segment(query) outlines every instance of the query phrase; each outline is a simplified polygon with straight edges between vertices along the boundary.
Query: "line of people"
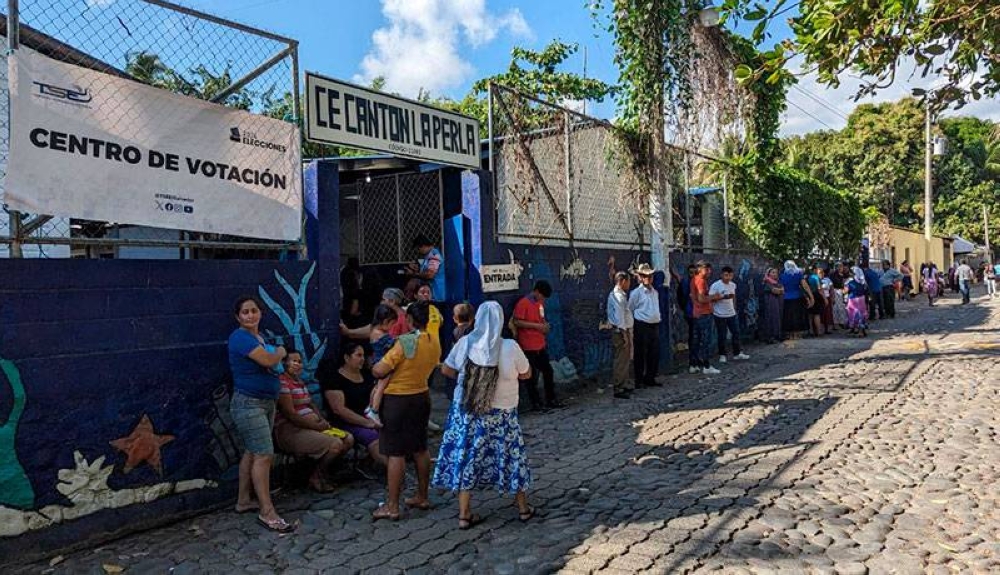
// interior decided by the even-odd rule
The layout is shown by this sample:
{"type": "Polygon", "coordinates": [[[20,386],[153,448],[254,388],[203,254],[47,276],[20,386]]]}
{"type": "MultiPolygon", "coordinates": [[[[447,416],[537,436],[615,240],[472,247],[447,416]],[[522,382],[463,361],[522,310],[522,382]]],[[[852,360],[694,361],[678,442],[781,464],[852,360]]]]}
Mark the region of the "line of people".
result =
{"type": "MultiPolygon", "coordinates": [[[[234,380],[231,414],[244,445],[236,512],[256,511],[259,522],[268,529],[285,533],[295,528],[278,515],[269,494],[269,474],[275,448],[316,462],[308,484],[319,493],[333,489],[327,478],[333,462],[357,443],[364,445],[372,463],[386,472],[387,498],[373,514],[373,519],[399,520],[403,506],[419,510],[431,508],[428,492],[431,485],[458,493],[458,528],[467,530],[483,519],[472,511],[472,491],[488,487],[513,496],[518,518],[528,522],[536,513],[526,497],[532,478],[518,416],[521,385],[526,387],[532,406],[543,411],[563,407],[556,395],[546,336],[552,329],[545,316],[545,303],[552,295],[552,285],[538,280],[529,294],[518,300],[507,323],[500,303],[488,300],[476,309],[464,303],[453,308],[455,342],[443,360],[440,333],[443,317],[432,301],[431,284],[423,283],[408,306],[400,289],[386,288],[368,326],[342,327],[346,342],[334,368],[327,363],[318,371],[324,405],[316,406],[302,378],[302,355],[293,350],[267,344],[259,332],[261,307],[254,297],[239,298],[234,310],[239,326],[229,338],[229,358],[234,380]],[[453,383],[449,413],[436,463],[432,466],[428,445],[431,405],[429,378],[437,369],[453,383]],[[414,496],[400,500],[408,460],[416,465],[417,487],[414,496]],[[544,381],[544,400],[536,388],[539,374],[544,381]],[[505,327],[514,337],[503,338],[505,327]]],[[[806,273],[790,260],[781,273],[769,268],[763,282],[760,338],[769,343],[801,332],[816,337],[843,327],[864,337],[870,320],[895,316],[895,299],[907,296],[904,286],[908,275],[883,262],[879,271],[838,262],[831,270],[819,264],[806,273]]],[[[629,272],[618,272],[607,300],[607,328],[612,330],[614,398],[629,399],[636,388],[658,386],[662,294],[654,285],[655,271],[646,263],[629,272]],[[633,275],[640,284],[632,290],[633,275]]],[[[678,303],[689,324],[690,373],[719,374],[712,357],[720,364],[751,359],[742,349],[737,287],[732,267],[722,267],[720,278],[712,283],[712,265],[702,260],[689,267],[687,279],[676,278],[678,303]],[[714,330],[718,356],[710,349],[714,330]]],[[[931,292],[933,273],[928,271],[923,287],[931,292]]]]}

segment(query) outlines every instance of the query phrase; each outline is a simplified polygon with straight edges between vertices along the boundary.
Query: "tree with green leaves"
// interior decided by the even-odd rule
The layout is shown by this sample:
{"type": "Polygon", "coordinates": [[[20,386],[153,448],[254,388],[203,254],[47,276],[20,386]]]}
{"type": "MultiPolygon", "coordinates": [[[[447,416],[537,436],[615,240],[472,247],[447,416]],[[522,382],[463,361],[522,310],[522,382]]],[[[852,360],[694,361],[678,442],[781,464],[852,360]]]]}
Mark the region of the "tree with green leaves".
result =
{"type": "Polygon", "coordinates": [[[495,83],[533,97],[557,104],[579,101],[602,102],[614,93],[614,87],[597,79],[585,77],[577,73],[563,70],[565,63],[579,48],[578,44],[565,42],[555,39],[538,51],[515,46],[512,50],[510,63],[504,72],[482,78],[474,83],[469,93],[459,101],[444,97],[434,98],[422,90],[417,100],[476,118],[485,126],[488,120],[488,104],[487,97],[490,83],[495,83]]]}
{"type": "MultiPolygon", "coordinates": [[[[850,191],[865,208],[884,214],[892,225],[919,229],[923,221],[924,143],[923,109],[920,103],[911,97],[896,102],[860,105],[849,115],[847,127],[838,131],[824,131],[788,138],[783,143],[785,162],[834,187],[850,191]]],[[[997,204],[998,166],[997,126],[990,121],[968,117],[940,119],[937,129],[946,137],[948,144],[946,154],[933,160],[935,231],[942,234],[958,234],[977,242],[983,242],[982,208],[986,204],[994,229],[1000,229],[1000,208],[997,204]]]]}
{"type": "MultiPolygon", "coordinates": [[[[204,65],[199,65],[189,70],[187,76],[165,64],[157,54],[146,51],[127,52],[125,71],[132,79],[173,92],[205,100],[209,100],[232,84],[233,80],[229,67],[217,73],[210,70],[204,65]]],[[[229,107],[250,110],[254,105],[257,94],[245,88],[230,95],[220,103],[229,107]]]]}
{"type": "Polygon", "coordinates": [[[969,101],[1000,93],[1000,8],[995,0],[873,0],[867,1],[845,0],[724,0],[723,18],[756,22],[752,35],[753,42],[761,44],[767,40],[771,24],[790,13],[795,14],[788,20],[794,36],[778,43],[765,54],[765,61],[752,72],[759,77],[791,76],[792,72],[785,66],[793,56],[802,55],[807,66],[815,70],[820,82],[836,88],[843,73],[859,75],[865,80],[856,97],[873,94],[893,83],[907,60],[912,59],[922,77],[943,80],[926,94],[938,105],[961,107],[969,101]]]}

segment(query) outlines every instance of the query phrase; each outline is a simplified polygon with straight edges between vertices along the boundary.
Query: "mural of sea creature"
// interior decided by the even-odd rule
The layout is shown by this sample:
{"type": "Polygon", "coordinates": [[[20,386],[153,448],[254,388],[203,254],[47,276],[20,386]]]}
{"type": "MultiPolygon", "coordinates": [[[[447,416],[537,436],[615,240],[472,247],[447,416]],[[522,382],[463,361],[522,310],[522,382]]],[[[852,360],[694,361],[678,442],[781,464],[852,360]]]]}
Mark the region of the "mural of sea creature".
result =
{"type": "Polygon", "coordinates": [[[0,428],[0,504],[26,509],[32,507],[35,496],[32,486],[17,456],[15,445],[17,428],[26,404],[26,395],[19,371],[12,361],[0,359],[0,370],[11,391],[12,406],[6,420],[0,428]]]}
{"type": "Polygon", "coordinates": [[[110,442],[113,447],[125,453],[127,457],[123,472],[127,474],[142,463],[148,463],[161,477],[163,474],[160,448],[176,438],[171,435],[159,435],[155,433],[153,425],[148,415],[144,414],[140,421],[129,435],[110,442]]]}
{"type": "Polygon", "coordinates": [[[759,314],[759,300],[756,289],[756,278],[750,276],[750,272],[752,268],[751,262],[747,259],[743,259],[738,270],[737,283],[748,285],[748,293],[744,310],[744,319],[743,332],[744,336],[751,336],[756,333],[757,325],[759,314]]]}
{"type": "Polygon", "coordinates": [[[217,462],[220,471],[227,471],[238,463],[242,455],[236,434],[235,425],[230,415],[229,408],[230,395],[227,386],[223,384],[216,387],[212,393],[211,410],[204,420],[211,430],[214,436],[210,448],[210,452],[217,462]]]}
{"type": "Polygon", "coordinates": [[[569,279],[573,279],[578,281],[582,281],[586,274],[589,268],[583,260],[577,256],[566,266],[561,266],[560,273],[560,279],[564,280],[569,279]]]}
{"type": "Polygon", "coordinates": [[[104,466],[105,457],[101,456],[89,462],[80,451],[74,451],[75,468],[59,470],[58,475],[60,482],[55,488],[70,500],[71,505],[50,505],[34,511],[24,511],[0,505],[0,537],[13,537],[31,530],[41,529],[59,523],[76,519],[104,509],[119,508],[139,503],[147,503],[168,495],[217,486],[215,482],[199,479],[181,481],[174,483],[162,483],[130,489],[114,490],[107,485],[108,478],[113,470],[113,466],[104,466]]]}
{"type": "Polygon", "coordinates": [[[291,300],[291,311],[285,309],[261,286],[258,291],[262,300],[279,319],[287,335],[278,335],[269,330],[265,330],[265,335],[271,340],[282,346],[290,337],[296,350],[302,354],[303,364],[303,380],[307,382],[309,390],[317,404],[322,404],[318,383],[314,382],[314,375],[323,356],[327,345],[327,339],[321,339],[311,328],[306,305],[307,289],[317,265],[313,264],[300,280],[297,290],[275,269],[274,276],[291,300]],[[304,343],[308,340],[311,345],[312,353],[304,343]]]}

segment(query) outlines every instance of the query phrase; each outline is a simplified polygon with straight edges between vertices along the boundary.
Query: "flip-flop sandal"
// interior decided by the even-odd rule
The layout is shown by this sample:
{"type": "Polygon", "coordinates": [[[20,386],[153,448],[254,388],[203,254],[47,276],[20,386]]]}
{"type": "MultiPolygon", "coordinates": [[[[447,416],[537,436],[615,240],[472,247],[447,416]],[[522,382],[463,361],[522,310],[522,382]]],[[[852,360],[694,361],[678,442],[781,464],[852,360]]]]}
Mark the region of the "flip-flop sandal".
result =
{"type": "Polygon", "coordinates": [[[268,520],[259,515],[257,516],[257,522],[269,530],[279,533],[288,533],[295,530],[295,526],[286,522],[284,519],[268,520]]]}
{"type": "Polygon", "coordinates": [[[390,512],[388,507],[383,505],[378,508],[372,515],[373,522],[378,520],[385,519],[392,521],[399,521],[400,515],[398,512],[394,513],[390,512]]]}
{"type": "Polygon", "coordinates": [[[528,506],[528,511],[519,511],[519,520],[523,523],[525,523],[532,519],[536,514],[536,508],[532,507],[533,506],[528,506]]]}
{"type": "Polygon", "coordinates": [[[466,530],[470,529],[475,526],[481,524],[484,520],[480,515],[476,514],[472,514],[470,517],[466,518],[459,517],[459,530],[466,530]]]}
{"type": "Polygon", "coordinates": [[[428,501],[423,501],[419,502],[414,498],[409,498],[404,501],[407,507],[425,511],[433,509],[433,505],[428,501]]]}

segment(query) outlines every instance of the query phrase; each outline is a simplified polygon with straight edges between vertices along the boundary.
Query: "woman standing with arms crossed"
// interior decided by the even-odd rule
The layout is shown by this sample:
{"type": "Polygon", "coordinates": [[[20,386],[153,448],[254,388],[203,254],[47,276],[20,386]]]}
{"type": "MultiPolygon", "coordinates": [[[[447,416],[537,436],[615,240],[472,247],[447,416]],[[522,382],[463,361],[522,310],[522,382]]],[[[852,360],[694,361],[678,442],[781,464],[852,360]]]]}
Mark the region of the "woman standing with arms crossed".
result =
{"type": "Polygon", "coordinates": [[[278,515],[270,497],[270,471],[274,453],[272,432],[280,384],[278,376],[271,371],[288,355],[283,347],[269,348],[259,333],[261,314],[260,306],[253,296],[243,296],[237,300],[234,311],[239,327],[233,331],[228,340],[228,356],[234,383],[233,395],[230,406],[231,415],[244,446],[244,453],[239,466],[239,487],[236,511],[240,513],[258,509],[257,521],[270,530],[283,533],[294,530],[294,526],[288,523],[278,515]],[[252,502],[255,494],[258,504],[252,502]]]}

